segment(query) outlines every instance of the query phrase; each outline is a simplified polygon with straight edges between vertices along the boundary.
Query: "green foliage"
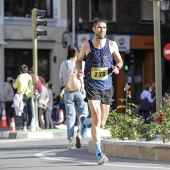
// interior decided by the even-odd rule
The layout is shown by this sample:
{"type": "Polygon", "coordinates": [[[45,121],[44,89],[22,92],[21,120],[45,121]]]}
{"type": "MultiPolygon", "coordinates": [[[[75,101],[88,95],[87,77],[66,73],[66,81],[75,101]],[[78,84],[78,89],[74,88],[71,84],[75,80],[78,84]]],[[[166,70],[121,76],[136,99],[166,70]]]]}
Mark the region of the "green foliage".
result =
{"type": "Polygon", "coordinates": [[[150,124],[144,124],[144,123],[139,126],[138,131],[140,135],[139,137],[143,138],[147,141],[153,140],[156,136],[157,135],[161,134],[160,133],[160,124],[159,126],[158,122],[153,122],[150,124]]]}
{"type": "Polygon", "coordinates": [[[163,140],[163,142],[167,142],[170,141],[170,96],[168,95],[167,95],[163,97],[160,107],[160,111],[157,113],[155,113],[154,118],[155,121],[159,119],[157,118],[162,118],[159,121],[159,128],[160,128],[159,130],[163,140]]]}
{"type": "Polygon", "coordinates": [[[111,112],[108,118],[106,127],[109,128],[112,136],[112,138],[127,139],[133,140],[140,135],[139,134],[137,130],[137,127],[139,123],[141,120],[138,118],[133,114],[132,113],[130,109],[129,109],[127,114],[117,113],[115,109],[113,112],[111,112]]]}
{"type": "Polygon", "coordinates": [[[121,105],[119,106],[109,114],[106,124],[106,128],[108,128],[111,134],[112,139],[113,138],[118,138],[123,140],[127,139],[131,140],[135,140],[138,137],[143,138],[147,141],[153,140],[157,135],[161,135],[163,142],[167,142],[170,141],[170,96],[167,97],[162,100],[160,107],[161,108],[159,112],[157,113],[152,114],[153,120],[154,121],[150,124],[145,124],[143,118],[138,115],[138,113],[136,113],[137,107],[134,103],[128,103],[128,98],[132,97],[131,96],[129,91],[129,87],[125,86],[126,95],[126,99],[120,99],[121,102],[125,103],[125,105],[121,105]],[[118,112],[120,110],[123,112],[118,112]]]}

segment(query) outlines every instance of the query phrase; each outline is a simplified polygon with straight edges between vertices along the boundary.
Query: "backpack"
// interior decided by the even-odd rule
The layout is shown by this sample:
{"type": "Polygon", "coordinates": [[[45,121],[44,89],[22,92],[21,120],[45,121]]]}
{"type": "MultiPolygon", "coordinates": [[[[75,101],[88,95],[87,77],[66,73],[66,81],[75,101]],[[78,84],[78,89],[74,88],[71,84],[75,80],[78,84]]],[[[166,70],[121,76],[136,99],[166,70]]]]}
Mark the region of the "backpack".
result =
{"type": "Polygon", "coordinates": [[[68,70],[69,70],[67,75],[65,87],[66,89],[66,91],[71,92],[80,90],[82,86],[81,82],[78,78],[77,80],[77,72],[75,68],[73,69],[75,70],[70,70],[66,62],[65,60],[65,62],[68,70]]]}

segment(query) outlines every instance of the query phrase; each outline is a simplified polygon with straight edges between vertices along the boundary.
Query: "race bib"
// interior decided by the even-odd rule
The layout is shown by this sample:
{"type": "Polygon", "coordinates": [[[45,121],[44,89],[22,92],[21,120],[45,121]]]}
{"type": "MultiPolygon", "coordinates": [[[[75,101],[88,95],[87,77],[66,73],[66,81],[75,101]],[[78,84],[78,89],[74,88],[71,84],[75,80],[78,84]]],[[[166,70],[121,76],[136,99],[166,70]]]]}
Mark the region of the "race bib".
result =
{"type": "Polygon", "coordinates": [[[95,80],[104,80],[108,79],[108,67],[92,67],[91,70],[91,78],[95,80]]]}

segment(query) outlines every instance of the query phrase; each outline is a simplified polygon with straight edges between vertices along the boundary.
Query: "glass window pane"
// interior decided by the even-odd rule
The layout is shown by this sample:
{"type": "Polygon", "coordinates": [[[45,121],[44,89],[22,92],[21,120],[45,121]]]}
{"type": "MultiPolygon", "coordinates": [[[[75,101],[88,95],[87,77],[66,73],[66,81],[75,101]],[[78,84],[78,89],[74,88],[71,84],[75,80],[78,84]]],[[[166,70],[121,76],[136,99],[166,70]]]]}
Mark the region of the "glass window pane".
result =
{"type": "MultiPolygon", "coordinates": [[[[151,1],[141,0],[141,21],[144,22],[153,22],[153,2],[151,1]]],[[[160,18],[162,22],[164,19],[163,13],[160,13],[160,18]]]]}
{"type": "Polygon", "coordinates": [[[47,11],[47,16],[50,16],[52,12],[51,9],[51,0],[45,0],[43,1],[39,1],[41,2],[40,7],[42,9],[47,11]]]}
{"type": "Polygon", "coordinates": [[[24,9],[23,0],[13,0],[12,3],[12,15],[15,16],[24,16],[24,11],[25,13],[24,9]]]}
{"type": "Polygon", "coordinates": [[[31,17],[31,11],[34,7],[35,8],[42,10],[46,10],[47,12],[47,17],[52,17],[52,0],[5,0],[4,3],[4,8],[5,10],[4,15],[7,16],[14,16],[27,17],[31,17]]]}
{"type": "Polygon", "coordinates": [[[91,0],[91,18],[92,20],[96,18],[100,18],[105,19],[109,21],[113,21],[114,20],[113,17],[113,0],[91,0]]]}
{"type": "Polygon", "coordinates": [[[33,8],[37,8],[37,10],[39,6],[38,5],[38,0],[25,0],[25,6],[26,10],[25,10],[26,12],[25,16],[27,17],[31,17],[31,13],[33,12],[31,12],[33,8]]]}
{"type": "Polygon", "coordinates": [[[11,16],[10,5],[10,0],[5,0],[4,3],[4,16],[11,16]]]}
{"type": "Polygon", "coordinates": [[[142,0],[141,3],[141,9],[142,7],[141,13],[142,11],[141,17],[142,21],[147,21],[148,22],[153,21],[153,2],[144,0],[142,0]]]}

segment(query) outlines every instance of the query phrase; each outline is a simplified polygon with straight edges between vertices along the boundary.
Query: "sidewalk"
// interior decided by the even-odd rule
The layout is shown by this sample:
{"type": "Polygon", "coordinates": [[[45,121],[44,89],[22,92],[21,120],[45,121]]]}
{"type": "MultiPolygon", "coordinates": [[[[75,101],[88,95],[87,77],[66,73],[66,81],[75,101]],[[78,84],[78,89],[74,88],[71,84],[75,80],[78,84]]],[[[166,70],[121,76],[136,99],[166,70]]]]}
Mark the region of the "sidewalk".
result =
{"type": "MultiPolygon", "coordinates": [[[[67,138],[67,133],[66,129],[67,129],[65,124],[62,124],[55,127],[57,128],[51,129],[44,129],[33,131],[26,131],[19,130],[21,127],[21,121],[22,123],[21,117],[16,117],[15,119],[15,123],[16,131],[10,131],[10,127],[0,128],[0,138],[11,139],[42,139],[59,138],[67,138]]],[[[100,133],[104,136],[110,136],[109,131],[107,130],[101,129],[102,132],[100,133]]],[[[90,137],[91,137],[91,130],[89,127],[88,130],[87,136],[90,137]]],[[[75,135],[76,135],[78,127],[76,125],[75,128],[75,135]]]]}
{"type": "Polygon", "coordinates": [[[64,137],[62,138],[66,137],[66,127],[65,125],[61,125],[57,128],[53,129],[44,129],[32,131],[24,131],[20,130],[22,123],[22,117],[20,116],[16,116],[15,119],[15,126],[16,130],[14,131],[10,131],[10,127],[6,127],[4,128],[0,127],[0,138],[11,139],[40,139],[53,138],[60,137],[58,138],[64,137]]]}

